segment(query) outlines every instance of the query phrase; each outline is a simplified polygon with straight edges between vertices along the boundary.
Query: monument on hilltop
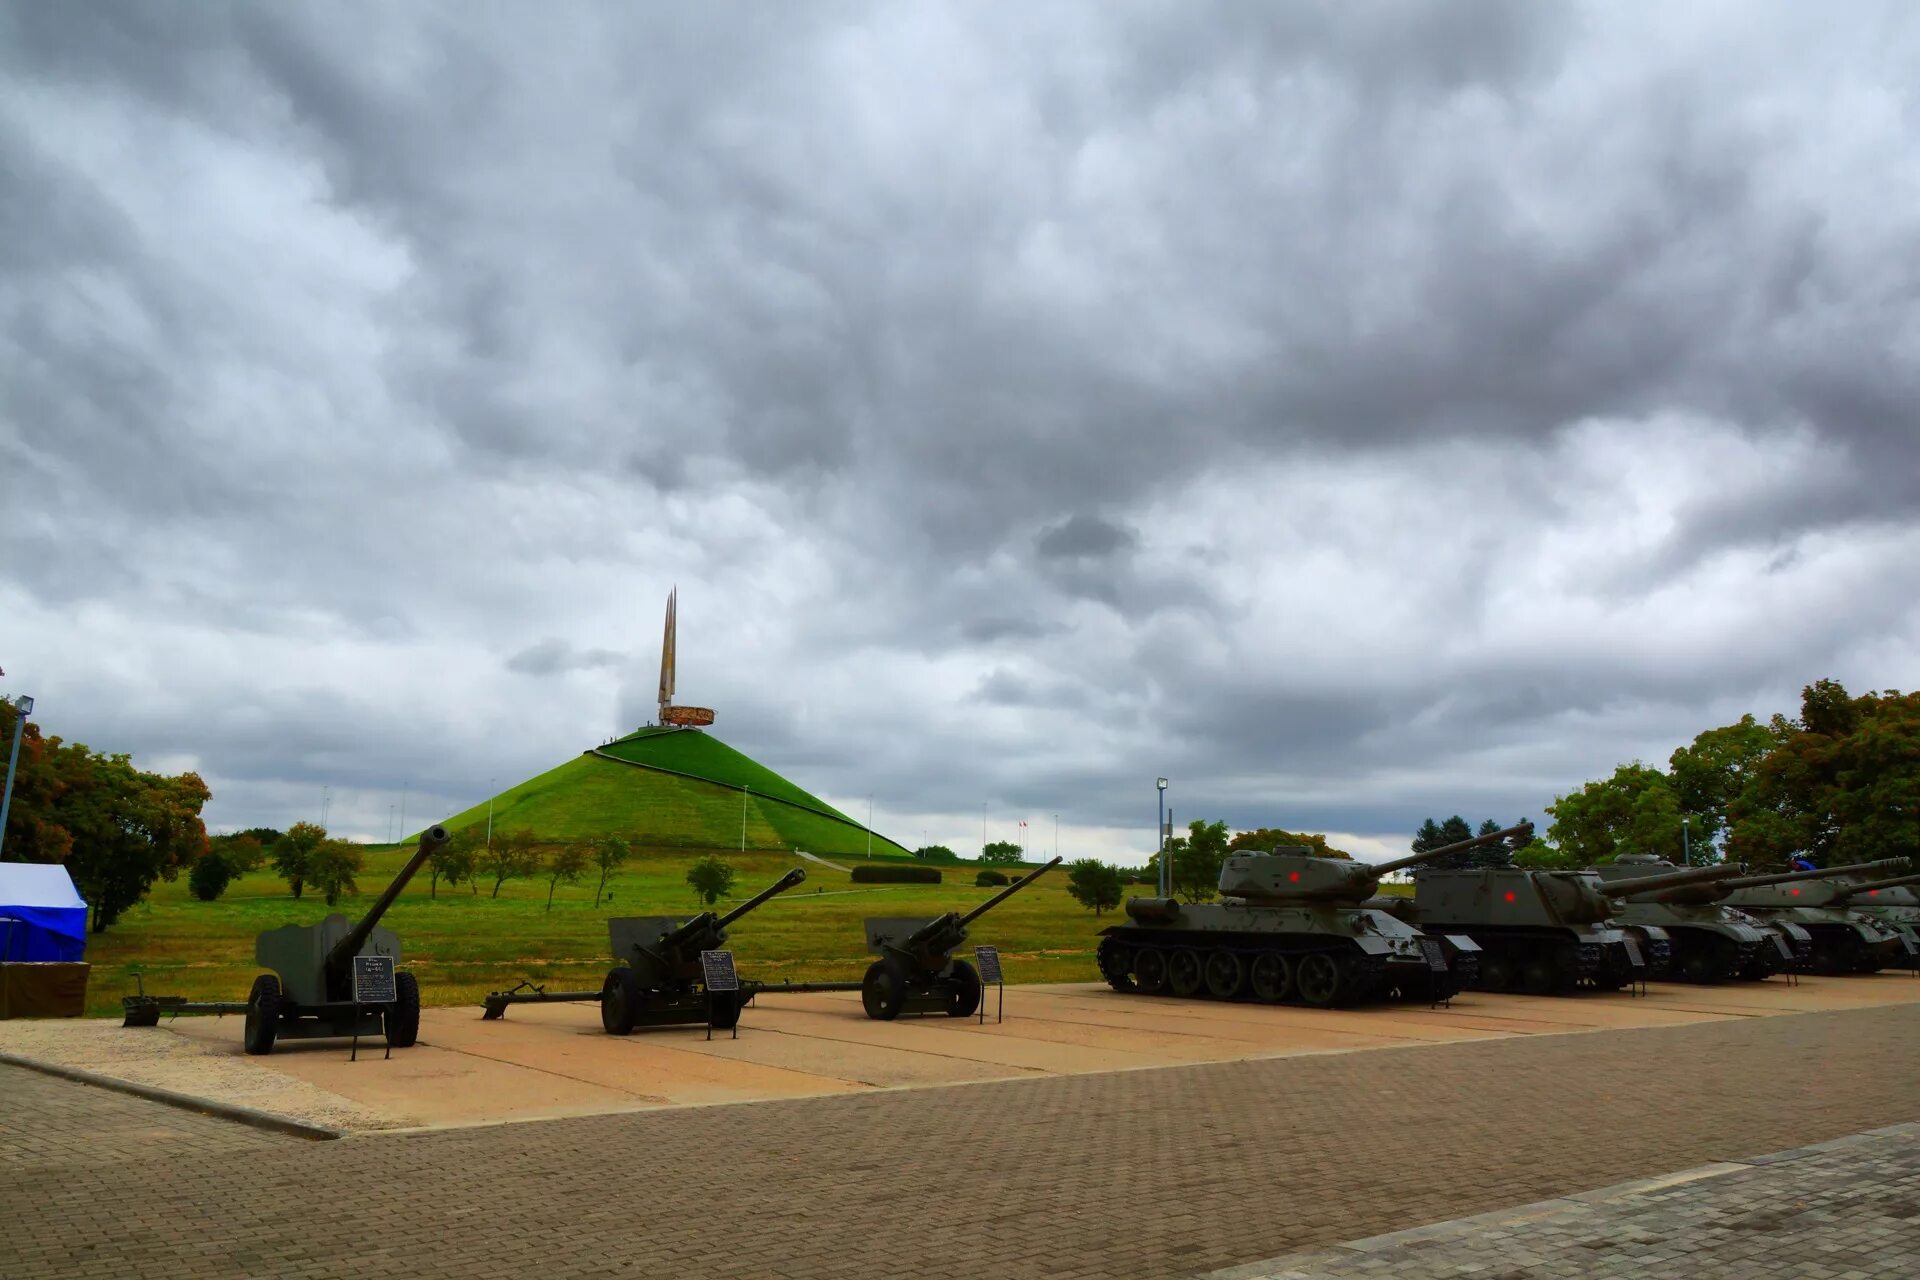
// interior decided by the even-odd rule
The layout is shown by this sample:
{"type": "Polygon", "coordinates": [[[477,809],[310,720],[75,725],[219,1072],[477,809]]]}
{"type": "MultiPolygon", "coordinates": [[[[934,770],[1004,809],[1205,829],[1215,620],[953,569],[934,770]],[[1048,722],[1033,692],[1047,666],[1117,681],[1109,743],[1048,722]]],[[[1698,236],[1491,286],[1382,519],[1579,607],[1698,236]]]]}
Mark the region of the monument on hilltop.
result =
{"type": "Polygon", "coordinates": [[[692,727],[712,725],[716,714],[711,708],[674,705],[676,653],[676,617],[677,585],[670,593],[666,608],[658,697],[659,707],[659,723],[664,726],[692,727]]]}

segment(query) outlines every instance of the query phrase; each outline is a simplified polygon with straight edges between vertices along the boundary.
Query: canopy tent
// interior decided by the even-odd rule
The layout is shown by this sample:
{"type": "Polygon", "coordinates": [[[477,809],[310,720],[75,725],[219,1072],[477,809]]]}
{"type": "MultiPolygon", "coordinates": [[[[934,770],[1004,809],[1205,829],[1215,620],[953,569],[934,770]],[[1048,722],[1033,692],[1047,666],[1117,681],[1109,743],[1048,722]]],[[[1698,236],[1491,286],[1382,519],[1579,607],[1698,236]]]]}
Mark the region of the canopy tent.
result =
{"type": "Polygon", "coordinates": [[[66,869],[58,864],[0,863],[0,962],[77,962],[84,958],[88,905],[81,899],[66,869]]]}

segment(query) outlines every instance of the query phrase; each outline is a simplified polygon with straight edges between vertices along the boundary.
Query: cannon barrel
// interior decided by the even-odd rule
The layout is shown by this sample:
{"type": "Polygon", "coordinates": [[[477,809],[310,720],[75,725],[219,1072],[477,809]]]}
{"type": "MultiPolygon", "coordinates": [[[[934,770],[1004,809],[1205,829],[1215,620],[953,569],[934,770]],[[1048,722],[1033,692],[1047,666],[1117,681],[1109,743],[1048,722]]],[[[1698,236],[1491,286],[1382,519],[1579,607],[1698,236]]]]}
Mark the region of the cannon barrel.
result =
{"type": "Polygon", "coordinates": [[[777,895],[803,882],[807,878],[803,869],[793,868],[777,882],[733,909],[715,923],[715,929],[723,929],[777,895]]]}
{"type": "Polygon", "coordinates": [[[1638,898],[1726,882],[1740,876],[1745,868],[1739,864],[1719,864],[1675,871],[1668,874],[1600,883],[1600,892],[1611,898],[1638,898]]]}
{"type": "Polygon", "coordinates": [[[1393,872],[1405,869],[1436,858],[1512,838],[1525,842],[1531,840],[1534,830],[1532,822],[1523,822],[1512,827],[1380,864],[1354,864],[1356,870],[1364,869],[1366,875],[1353,878],[1377,879],[1393,872]]]}
{"type": "Polygon", "coordinates": [[[986,901],[959,918],[957,922],[959,926],[964,927],[1034,881],[1047,871],[1060,863],[1063,859],[1057,856],[1038,869],[1016,881],[986,901]]]}
{"type": "Polygon", "coordinates": [[[1718,887],[1730,892],[1746,888],[1824,878],[1859,872],[1888,870],[1908,864],[1903,856],[1875,861],[1829,868],[1765,874],[1741,877],[1721,882],[1718,887]]]}
{"type": "Polygon", "coordinates": [[[416,850],[394,879],[352,929],[327,953],[324,967],[331,973],[343,972],[365,943],[372,930],[418,870],[452,838],[445,828],[436,824],[422,832],[416,850]]]}
{"type": "Polygon", "coordinates": [[[1852,885],[1842,886],[1835,896],[1836,900],[1882,889],[1920,883],[1920,872],[1906,875],[1852,885]]]}

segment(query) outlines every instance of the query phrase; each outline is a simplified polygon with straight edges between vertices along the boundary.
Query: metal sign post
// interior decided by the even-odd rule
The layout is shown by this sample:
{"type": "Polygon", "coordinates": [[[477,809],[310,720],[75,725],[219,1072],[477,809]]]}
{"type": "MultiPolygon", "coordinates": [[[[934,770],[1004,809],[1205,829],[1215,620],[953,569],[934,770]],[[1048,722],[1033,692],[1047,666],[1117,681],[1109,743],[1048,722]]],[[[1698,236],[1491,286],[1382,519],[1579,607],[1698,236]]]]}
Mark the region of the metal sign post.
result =
{"type": "Polygon", "coordinates": [[[1629,937],[1623,939],[1625,949],[1632,964],[1635,977],[1629,984],[1630,994],[1635,997],[1645,996],[1647,989],[1645,975],[1647,971],[1646,962],[1636,939],[1629,937]]]}
{"type": "MultiPolygon", "coordinates": [[[[737,993],[740,985],[732,953],[727,950],[702,950],[699,954],[703,978],[703,985],[707,993],[707,1038],[710,1042],[713,1028],[713,995],[717,992],[737,993]]],[[[732,1027],[732,1038],[737,1039],[738,1031],[737,1014],[732,1027]]]]}
{"type": "MultiPolygon", "coordinates": [[[[993,983],[998,989],[998,1005],[996,1023],[1004,1022],[1004,979],[997,948],[990,946],[976,946],[974,950],[976,967],[982,983],[993,983]]],[[[979,1008],[979,1023],[984,1025],[984,1000],[979,1008]]]]}
{"type": "MultiPolygon", "coordinates": [[[[350,1061],[357,1061],[357,1044],[364,1007],[370,1005],[392,1005],[397,998],[394,957],[385,955],[355,955],[352,960],[352,977],[354,1016],[354,1030],[350,1061]]],[[[387,1041],[384,1059],[391,1056],[391,1037],[385,1034],[387,1023],[383,1016],[383,1038],[387,1041]]]]}

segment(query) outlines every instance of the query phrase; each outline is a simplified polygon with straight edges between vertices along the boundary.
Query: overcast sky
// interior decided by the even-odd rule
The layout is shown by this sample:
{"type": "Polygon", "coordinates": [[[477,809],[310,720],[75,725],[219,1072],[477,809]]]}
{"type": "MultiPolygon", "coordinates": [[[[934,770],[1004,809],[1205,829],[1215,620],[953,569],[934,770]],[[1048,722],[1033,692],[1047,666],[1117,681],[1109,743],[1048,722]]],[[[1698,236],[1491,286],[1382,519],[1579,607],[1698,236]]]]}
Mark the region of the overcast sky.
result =
{"type": "Polygon", "coordinates": [[[1037,846],[1138,860],[1152,844],[1155,775],[1169,775],[1175,816],[1328,831],[1368,855],[1398,852],[1423,815],[1522,818],[1625,759],[1658,761],[1705,726],[1796,707],[1799,687],[1827,675],[1857,689],[1920,686],[1920,17],[1910,4],[1020,4],[6,4],[0,21],[0,694],[34,693],[44,730],[208,779],[210,830],[317,818],[326,787],[336,831],[381,838],[403,797],[414,828],[651,718],[663,597],[680,586],[680,700],[717,708],[716,734],[909,845],[1015,837],[1025,817],[1037,846]]]}

